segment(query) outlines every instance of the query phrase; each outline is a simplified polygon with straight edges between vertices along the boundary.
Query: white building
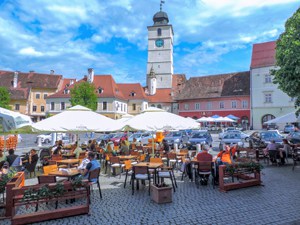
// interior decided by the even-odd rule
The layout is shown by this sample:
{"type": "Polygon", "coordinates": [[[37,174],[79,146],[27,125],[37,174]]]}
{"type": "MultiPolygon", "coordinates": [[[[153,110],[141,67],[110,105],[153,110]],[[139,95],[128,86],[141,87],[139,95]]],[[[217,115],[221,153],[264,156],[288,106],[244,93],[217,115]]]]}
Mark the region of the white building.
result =
{"type": "Polygon", "coordinates": [[[152,26],[148,26],[148,51],[147,74],[147,86],[149,87],[151,86],[149,76],[152,67],[156,75],[157,85],[157,89],[166,88],[172,88],[173,63],[173,34],[174,36],[172,25],[167,23],[169,23],[168,14],[162,11],[158,11],[153,17],[154,24],[152,26]]]}
{"type": "MultiPolygon", "coordinates": [[[[253,129],[262,129],[263,123],[274,118],[284,115],[290,112],[295,112],[294,104],[294,100],[286,94],[279,89],[277,84],[274,84],[272,80],[273,78],[270,73],[270,70],[275,69],[275,53],[276,41],[269,42],[256,44],[253,45],[253,47],[250,72],[251,76],[250,88],[251,98],[251,117],[252,125],[253,129]]],[[[277,124],[280,125],[280,129],[282,129],[284,124],[277,124]]]]}

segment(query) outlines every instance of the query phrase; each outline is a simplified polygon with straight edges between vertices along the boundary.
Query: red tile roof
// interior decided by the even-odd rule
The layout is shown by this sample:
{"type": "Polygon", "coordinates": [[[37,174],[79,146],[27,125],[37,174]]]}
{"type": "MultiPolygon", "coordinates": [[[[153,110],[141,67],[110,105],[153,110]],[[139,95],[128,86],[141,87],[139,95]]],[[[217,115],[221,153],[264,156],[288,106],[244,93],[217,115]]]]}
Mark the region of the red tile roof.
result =
{"type": "Polygon", "coordinates": [[[147,100],[147,96],[146,96],[143,88],[142,87],[140,83],[118,83],[117,85],[122,93],[123,93],[124,97],[128,100],[132,100],[136,99],[141,100],[147,100]]]}
{"type": "Polygon", "coordinates": [[[18,72],[18,79],[17,86],[15,89],[13,86],[14,71],[1,71],[0,69],[0,86],[3,86],[8,88],[11,94],[11,98],[14,99],[27,99],[30,87],[33,88],[42,88],[57,89],[62,78],[62,75],[43,74],[39,73],[31,72],[28,73],[18,72]]]}
{"type": "Polygon", "coordinates": [[[168,103],[173,102],[173,100],[171,94],[172,89],[170,88],[166,88],[164,89],[156,89],[156,91],[155,95],[150,96],[152,95],[147,96],[149,101],[149,103],[168,103]]]}
{"type": "Polygon", "coordinates": [[[275,64],[276,43],[276,42],[277,41],[273,41],[269,42],[255,44],[253,45],[252,56],[250,68],[259,68],[263,67],[274,66],[275,64]]]}

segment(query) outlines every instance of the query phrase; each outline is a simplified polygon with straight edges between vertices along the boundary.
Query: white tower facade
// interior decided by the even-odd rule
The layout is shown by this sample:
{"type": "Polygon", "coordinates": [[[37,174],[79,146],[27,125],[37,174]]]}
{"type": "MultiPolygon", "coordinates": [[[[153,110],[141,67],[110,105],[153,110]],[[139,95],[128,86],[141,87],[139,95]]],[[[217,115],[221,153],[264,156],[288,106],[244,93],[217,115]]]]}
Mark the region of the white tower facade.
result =
{"type": "Polygon", "coordinates": [[[149,74],[152,67],[155,71],[157,87],[158,89],[163,88],[172,88],[173,63],[173,37],[174,35],[172,25],[168,24],[169,20],[167,15],[168,14],[162,11],[158,11],[153,17],[154,22],[153,26],[148,26],[148,55],[147,70],[147,74],[149,74]]]}
{"type": "Polygon", "coordinates": [[[150,72],[147,76],[147,83],[149,95],[155,95],[156,93],[157,85],[157,81],[155,73],[153,67],[151,67],[150,72]]]}

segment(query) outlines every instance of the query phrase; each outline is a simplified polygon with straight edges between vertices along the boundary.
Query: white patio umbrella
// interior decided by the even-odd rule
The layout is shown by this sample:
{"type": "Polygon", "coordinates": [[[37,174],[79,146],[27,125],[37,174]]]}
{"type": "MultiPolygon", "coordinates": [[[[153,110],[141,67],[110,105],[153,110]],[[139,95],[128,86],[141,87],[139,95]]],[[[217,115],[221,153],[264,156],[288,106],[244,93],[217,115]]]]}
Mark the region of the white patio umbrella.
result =
{"type": "Polygon", "coordinates": [[[215,122],[236,122],[234,120],[227,117],[217,117],[219,118],[215,118],[214,121],[215,122]]]}
{"type": "Polygon", "coordinates": [[[275,118],[266,122],[264,122],[265,124],[278,123],[290,123],[299,122],[300,117],[296,117],[295,112],[290,112],[292,113],[289,113],[285,115],[275,118]]]}
{"type": "Polygon", "coordinates": [[[36,123],[32,125],[33,130],[39,132],[43,131],[44,132],[68,132],[72,133],[87,132],[100,132],[120,130],[122,127],[122,123],[99,114],[83,106],[77,105],[66,110],[58,114],[36,123]]]}
{"type": "Polygon", "coordinates": [[[202,117],[196,120],[198,122],[214,122],[214,118],[208,117],[202,117]]]}
{"type": "Polygon", "coordinates": [[[23,127],[32,125],[32,121],[30,117],[26,115],[20,113],[5,109],[0,107],[0,118],[2,119],[2,123],[3,131],[5,132],[9,132],[7,131],[18,129],[23,127]]]}
{"type": "Polygon", "coordinates": [[[149,107],[148,109],[144,111],[140,114],[124,122],[124,129],[141,130],[149,131],[166,130],[173,130],[186,129],[199,128],[199,123],[175,114],[167,112],[164,110],[153,107],[149,107]]]}

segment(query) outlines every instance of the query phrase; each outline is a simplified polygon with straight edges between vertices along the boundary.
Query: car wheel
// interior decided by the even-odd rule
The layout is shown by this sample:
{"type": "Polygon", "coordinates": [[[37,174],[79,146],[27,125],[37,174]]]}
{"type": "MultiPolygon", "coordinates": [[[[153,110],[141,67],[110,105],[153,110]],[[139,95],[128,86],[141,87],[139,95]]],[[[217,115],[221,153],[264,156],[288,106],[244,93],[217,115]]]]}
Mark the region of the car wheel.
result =
{"type": "Polygon", "coordinates": [[[246,137],[245,140],[247,142],[249,142],[249,137],[246,137]]]}

